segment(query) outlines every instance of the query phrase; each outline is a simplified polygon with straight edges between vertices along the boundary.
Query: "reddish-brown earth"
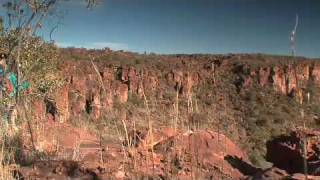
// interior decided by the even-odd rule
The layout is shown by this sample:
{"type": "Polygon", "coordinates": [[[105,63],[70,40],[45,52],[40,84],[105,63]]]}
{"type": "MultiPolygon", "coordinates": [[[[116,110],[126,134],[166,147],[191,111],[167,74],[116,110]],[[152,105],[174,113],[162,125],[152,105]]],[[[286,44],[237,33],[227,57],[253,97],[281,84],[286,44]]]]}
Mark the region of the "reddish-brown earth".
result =
{"type": "MultiPolygon", "coordinates": [[[[240,162],[246,163],[250,166],[246,153],[236,146],[230,139],[223,135],[210,131],[201,131],[175,132],[170,128],[162,128],[154,132],[152,136],[147,132],[134,132],[130,135],[130,139],[135,143],[130,146],[124,142],[124,147],[108,144],[100,146],[98,140],[93,136],[84,131],[66,124],[47,124],[45,128],[46,136],[42,138],[34,137],[37,140],[33,142],[38,150],[50,154],[53,160],[47,161],[36,161],[31,168],[23,167],[18,171],[23,177],[34,178],[59,178],[66,179],[69,177],[106,179],[113,178],[123,179],[124,178],[131,179],[137,176],[148,176],[156,178],[169,178],[190,179],[194,178],[207,179],[215,179],[223,177],[227,179],[239,179],[244,177],[244,174],[237,169],[240,164],[228,162],[236,158],[240,162]],[[116,176],[124,176],[121,178],[116,176]],[[134,141],[135,138],[139,140],[134,141]]],[[[23,147],[28,147],[29,142],[25,141],[23,147]]],[[[28,148],[25,148],[25,153],[27,153],[28,148]]]]}
{"type": "MultiPolygon", "coordinates": [[[[301,168],[303,157],[300,146],[304,135],[300,136],[300,132],[296,131],[289,136],[276,137],[304,124],[310,127],[318,127],[320,112],[319,108],[320,64],[316,60],[258,55],[178,55],[172,56],[140,55],[122,52],[98,51],[90,52],[79,49],[65,50],[60,68],[65,83],[48,97],[34,99],[30,105],[32,112],[32,124],[25,124],[21,139],[22,152],[20,160],[24,166],[16,171],[27,179],[78,179],[139,179],[143,178],[166,179],[303,179],[303,172],[301,168]],[[256,167],[265,154],[274,167],[256,167]],[[79,61],[79,56],[86,57],[89,53],[95,53],[96,59],[93,64],[87,59],[79,61]],[[76,61],[68,59],[76,55],[76,61]],[[304,112],[303,120],[300,112],[304,112]]],[[[306,134],[308,155],[307,161],[310,179],[317,179],[319,162],[319,142],[317,130],[306,134]]]]}
{"type": "MultiPolygon", "coordinates": [[[[52,160],[40,161],[33,162],[32,167],[22,167],[17,171],[19,175],[25,178],[46,179],[66,179],[70,178],[87,179],[137,179],[145,177],[152,177],[156,179],[170,179],[174,178],[183,179],[263,179],[267,180],[276,179],[286,179],[301,180],[305,178],[301,165],[303,165],[302,159],[303,155],[299,147],[300,138],[307,135],[308,139],[307,153],[308,169],[310,174],[307,178],[314,180],[318,178],[319,159],[315,156],[319,153],[317,147],[320,142],[317,132],[310,132],[306,133],[303,131],[292,132],[291,136],[283,137],[278,138],[268,144],[268,151],[267,158],[277,167],[264,170],[254,167],[250,162],[245,152],[238,147],[228,138],[222,134],[210,131],[198,131],[176,132],[170,128],[160,128],[156,131],[151,136],[149,132],[142,132],[138,131],[130,133],[129,137],[131,144],[123,142],[123,146],[109,144],[99,145],[99,140],[92,135],[84,131],[66,124],[47,124],[45,131],[50,135],[40,139],[34,136],[36,148],[41,149],[38,144],[42,144],[41,151],[51,154],[52,160]],[[52,148],[52,145],[60,146],[61,148],[52,148]]],[[[25,147],[32,142],[23,142],[25,147]]],[[[25,148],[25,154],[29,148],[25,148]]]]}
{"type": "MultiPolygon", "coordinates": [[[[130,59],[128,64],[121,65],[107,61],[103,62],[95,62],[99,72],[96,72],[90,61],[65,61],[61,67],[62,73],[66,81],[65,85],[58,90],[53,98],[56,106],[59,112],[56,118],[63,122],[76,117],[87,111],[94,119],[98,119],[107,110],[111,110],[115,103],[126,103],[130,94],[136,95],[142,97],[143,93],[162,99],[168,89],[172,89],[179,88],[180,93],[186,98],[204,85],[209,79],[213,82],[220,83],[214,80],[225,71],[232,71],[237,76],[235,80],[234,84],[239,91],[246,90],[253,86],[272,87],[277,92],[287,95],[295,96],[299,102],[306,102],[307,86],[310,81],[316,85],[320,85],[320,62],[308,60],[301,58],[297,61],[283,63],[281,58],[273,58],[264,62],[254,66],[250,65],[249,60],[254,61],[256,57],[252,55],[233,55],[229,56],[206,57],[202,58],[189,56],[175,57],[161,57],[161,65],[163,69],[156,67],[158,60],[151,65],[148,64],[139,66],[130,64],[130,59]],[[90,106],[90,111],[87,107],[90,106]]],[[[43,114],[42,110],[38,110],[39,114],[43,114]]]]}

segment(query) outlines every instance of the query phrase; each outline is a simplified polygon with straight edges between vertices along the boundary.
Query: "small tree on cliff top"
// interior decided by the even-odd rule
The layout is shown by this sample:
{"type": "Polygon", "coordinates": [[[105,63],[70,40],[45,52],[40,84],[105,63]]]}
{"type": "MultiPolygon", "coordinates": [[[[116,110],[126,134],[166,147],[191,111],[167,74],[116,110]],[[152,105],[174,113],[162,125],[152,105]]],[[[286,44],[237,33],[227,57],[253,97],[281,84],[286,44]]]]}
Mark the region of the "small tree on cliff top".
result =
{"type": "MultiPolygon", "coordinates": [[[[25,80],[30,81],[33,92],[32,95],[44,95],[50,93],[53,88],[58,86],[60,81],[58,70],[58,47],[52,42],[48,42],[37,36],[37,31],[42,28],[44,22],[50,17],[56,16],[63,2],[69,0],[7,0],[1,2],[2,7],[1,11],[6,10],[4,16],[0,18],[0,49],[6,51],[8,55],[6,66],[6,71],[12,72],[17,75],[17,84],[19,85],[25,80]]],[[[13,152],[10,143],[14,142],[7,139],[8,135],[1,130],[0,137],[0,148],[4,150],[0,154],[0,161],[2,166],[0,168],[0,179],[13,179],[3,175],[7,172],[11,174],[10,170],[4,172],[3,167],[7,166],[11,159],[12,155],[5,155],[13,152]]],[[[16,105],[26,102],[25,100],[31,96],[25,96],[17,90],[15,96],[12,98],[5,94],[0,100],[0,110],[2,111],[9,104],[13,104],[15,109],[18,109],[16,105]]],[[[98,2],[98,0],[81,0],[87,2],[87,8],[93,8],[98,2]]],[[[81,2],[77,0],[73,0],[76,2],[81,2]]]]}
{"type": "MultiPolygon", "coordinates": [[[[63,6],[63,2],[69,0],[9,0],[2,5],[6,12],[6,17],[4,17],[4,22],[1,17],[0,26],[0,30],[1,34],[0,39],[0,48],[6,49],[9,55],[9,62],[11,66],[10,70],[16,72],[18,77],[18,84],[24,80],[28,79],[36,84],[36,87],[41,86],[41,90],[43,91],[44,86],[49,86],[40,79],[45,79],[42,74],[49,74],[53,67],[55,60],[57,60],[57,47],[52,43],[48,43],[36,36],[37,31],[42,28],[44,21],[50,17],[55,17],[59,14],[58,9],[63,6]]],[[[87,4],[87,8],[93,8],[100,0],[84,0],[87,4]]]]}
{"type": "MultiPolygon", "coordinates": [[[[2,19],[0,16],[0,48],[6,50],[9,56],[8,61],[9,69],[7,70],[16,73],[17,77],[17,84],[20,85],[23,81],[28,80],[31,84],[33,95],[41,95],[50,93],[53,88],[59,86],[60,79],[57,72],[58,58],[58,47],[52,42],[46,42],[41,38],[36,35],[38,30],[42,28],[44,22],[50,17],[56,18],[60,14],[58,10],[64,5],[63,2],[71,0],[8,0],[2,4],[2,8],[6,10],[6,14],[2,19]]],[[[97,5],[97,4],[103,0],[82,0],[87,3],[86,8],[91,8],[97,5]]],[[[17,91],[14,99],[15,103],[19,102],[23,96],[17,91]]]]}

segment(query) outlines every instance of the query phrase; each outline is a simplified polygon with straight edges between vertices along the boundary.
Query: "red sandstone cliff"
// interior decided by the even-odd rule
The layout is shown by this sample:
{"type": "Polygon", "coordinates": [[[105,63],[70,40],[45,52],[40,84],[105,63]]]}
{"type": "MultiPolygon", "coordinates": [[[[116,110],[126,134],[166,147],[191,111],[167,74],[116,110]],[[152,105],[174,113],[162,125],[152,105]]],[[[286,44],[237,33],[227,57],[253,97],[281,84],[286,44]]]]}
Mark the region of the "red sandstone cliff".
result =
{"type": "Polygon", "coordinates": [[[65,62],[61,66],[63,75],[66,80],[65,84],[56,94],[54,98],[58,114],[60,121],[65,121],[74,116],[79,116],[83,112],[90,114],[94,119],[98,119],[104,111],[112,109],[115,103],[123,104],[127,102],[130,94],[136,95],[142,99],[143,93],[147,96],[153,96],[161,99],[168,89],[178,90],[182,97],[186,98],[194,93],[194,89],[201,88],[209,80],[217,84],[220,82],[215,80],[222,74],[230,74],[236,77],[235,85],[241,91],[249,90],[253,86],[270,87],[281,94],[296,97],[298,101],[302,103],[306,101],[304,98],[308,92],[307,87],[310,82],[316,86],[320,85],[320,63],[313,61],[304,59],[283,63],[279,60],[259,65],[252,65],[247,61],[242,61],[253,57],[242,55],[235,56],[225,56],[210,58],[174,57],[165,57],[161,63],[168,64],[168,68],[162,69],[147,64],[139,67],[132,65],[116,65],[105,62],[95,63],[99,69],[99,74],[97,74],[89,61],[65,62]],[[102,85],[99,81],[99,76],[102,76],[102,85]]]}

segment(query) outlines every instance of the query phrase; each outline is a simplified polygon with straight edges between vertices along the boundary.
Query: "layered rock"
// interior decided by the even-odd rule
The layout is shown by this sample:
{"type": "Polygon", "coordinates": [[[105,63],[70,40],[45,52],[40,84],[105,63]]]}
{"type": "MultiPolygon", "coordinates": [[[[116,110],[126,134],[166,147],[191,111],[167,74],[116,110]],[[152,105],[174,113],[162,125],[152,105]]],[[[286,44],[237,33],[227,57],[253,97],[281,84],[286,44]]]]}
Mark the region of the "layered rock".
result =
{"type": "Polygon", "coordinates": [[[319,179],[319,176],[315,176],[309,175],[305,176],[304,174],[298,173],[293,174],[289,174],[284,170],[274,167],[261,171],[257,172],[256,174],[247,178],[246,180],[282,180],[286,179],[295,180],[315,180],[319,179]]]}
{"type": "Polygon", "coordinates": [[[320,175],[320,132],[314,131],[298,130],[300,131],[295,131],[290,134],[290,136],[282,136],[275,139],[267,143],[267,153],[266,157],[268,161],[272,162],[276,167],[283,169],[291,173],[304,173],[305,168],[310,175],[320,175]],[[307,167],[304,167],[304,159],[306,162],[307,167]]]}
{"type": "Polygon", "coordinates": [[[270,83],[271,69],[270,67],[265,67],[267,68],[260,68],[259,71],[259,85],[263,87],[267,86],[270,83]]]}
{"type": "MultiPolygon", "coordinates": [[[[81,123],[89,117],[96,121],[115,112],[119,112],[116,116],[128,125],[129,130],[131,121],[136,117],[130,116],[131,111],[139,111],[130,100],[134,96],[142,101],[145,97],[156,101],[160,107],[172,107],[172,94],[179,93],[180,109],[185,110],[190,97],[195,97],[201,100],[211,99],[207,102],[198,102],[202,109],[216,107],[222,105],[216,97],[221,95],[228,101],[229,95],[237,98],[243,91],[254,91],[266,89],[277,91],[279,95],[296,97],[302,105],[308,91],[308,87],[311,83],[318,89],[320,85],[320,65],[313,61],[289,61],[284,63],[277,61],[258,63],[254,61],[246,61],[247,56],[238,55],[215,59],[199,56],[163,57],[160,62],[156,61],[148,64],[127,64],[103,62],[96,62],[96,70],[89,61],[66,61],[61,68],[62,73],[65,77],[65,84],[47,101],[40,99],[32,103],[37,121],[44,120],[46,113],[58,118],[56,121],[65,122],[71,119],[81,123]],[[162,100],[166,100],[165,106],[161,106],[162,100]],[[123,106],[130,101],[128,106],[123,106]],[[113,108],[118,108],[113,112],[113,108]]],[[[153,130],[153,136],[143,131],[134,133],[135,140],[125,143],[126,148],[105,146],[103,155],[101,147],[96,147],[97,137],[89,137],[94,143],[89,145],[100,150],[88,151],[80,150],[87,156],[84,160],[93,159],[101,161],[106,157],[115,170],[111,174],[118,177],[130,178],[127,172],[118,169],[127,162],[119,161],[120,157],[128,157],[134,160],[141,174],[153,174],[152,170],[161,177],[165,176],[170,165],[180,179],[196,176],[195,164],[202,174],[198,179],[236,179],[255,174],[257,178],[280,177],[291,177],[290,173],[298,172],[297,176],[301,176],[301,166],[303,159],[303,154],[300,147],[304,136],[296,134],[280,139],[268,143],[268,157],[276,166],[284,169],[288,172],[274,168],[263,171],[252,166],[245,153],[228,138],[222,134],[208,130],[181,132],[168,128],[164,130],[153,130]]],[[[81,130],[62,123],[54,123],[46,126],[57,126],[50,129],[43,128],[49,134],[47,140],[41,139],[35,143],[37,151],[55,152],[56,147],[51,144],[62,144],[67,148],[60,151],[66,154],[71,152],[78,144],[74,137],[82,141],[81,130]],[[56,139],[50,134],[61,135],[60,139],[56,139]]],[[[316,136],[309,133],[307,137],[308,163],[310,174],[317,174],[319,147],[316,136]]],[[[171,117],[171,114],[164,114],[157,105],[156,113],[161,114],[163,118],[171,117]]],[[[246,120],[239,115],[234,122],[241,124],[246,120]]],[[[189,115],[189,111],[181,111],[181,123],[186,120],[183,113],[189,115]]],[[[211,117],[216,121],[215,116],[219,116],[219,111],[211,117]]],[[[157,118],[152,117],[158,129],[157,118]]],[[[104,176],[99,171],[95,176],[104,176]]],[[[202,118],[200,115],[199,120],[193,120],[201,123],[202,118]]],[[[225,112],[226,106],[220,106],[225,112]]],[[[230,123],[231,128],[237,126],[230,123]]],[[[39,134],[35,134],[34,138],[38,138],[39,134]]],[[[240,138],[245,138],[245,132],[240,138]]],[[[226,123],[230,122],[227,118],[226,123]]]]}
{"type": "Polygon", "coordinates": [[[95,63],[99,70],[96,71],[90,61],[66,61],[61,67],[61,72],[65,76],[66,82],[64,86],[55,93],[54,100],[57,110],[57,115],[62,123],[73,117],[77,119],[83,117],[83,114],[88,114],[94,119],[98,119],[107,111],[111,110],[116,103],[125,104],[129,100],[131,96],[138,96],[143,102],[143,96],[152,97],[161,100],[167,92],[177,91],[181,94],[180,98],[189,98],[193,96],[196,89],[206,88],[207,84],[212,82],[217,86],[221,83],[233,83],[237,88],[238,92],[245,91],[250,91],[250,88],[258,86],[264,88],[272,88],[281,94],[294,97],[301,103],[305,103],[304,97],[307,97],[309,84],[320,86],[320,64],[314,61],[304,59],[300,61],[289,61],[282,63],[276,60],[257,65],[255,63],[255,56],[245,55],[235,55],[231,56],[218,56],[214,58],[191,56],[163,57],[160,64],[167,67],[161,70],[153,65],[120,65],[116,63],[100,62],[95,63]],[[236,77],[231,81],[222,82],[227,77],[236,77]],[[253,58],[253,61],[246,61],[246,58],[253,58]]]}
{"type": "Polygon", "coordinates": [[[66,85],[56,91],[55,100],[56,105],[59,117],[59,121],[62,122],[66,122],[69,118],[69,87],[70,86],[66,85]]]}
{"type": "Polygon", "coordinates": [[[85,114],[89,114],[94,119],[99,119],[105,111],[111,110],[115,103],[123,104],[127,102],[130,95],[136,95],[142,99],[144,94],[147,96],[155,96],[161,98],[165,89],[163,84],[172,84],[171,88],[177,88],[178,83],[182,94],[192,94],[193,88],[200,83],[200,76],[197,72],[181,71],[179,73],[163,72],[167,77],[172,76],[172,79],[159,79],[159,76],[163,76],[161,72],[156,69],[145,67],[138,70],[138,69],[132,66],[120,66],[101,64],[96,64],[100,72],[96,72],[92,65],[86,61],[84,62],[67,62],[63,64],[62,72],[65,77],[66,81],[64,85],[56,91],[55,95],[52,97],[57,110],[57,114],[53,114],[62,122],[65,122],[72,117],[81,118],[85,114]]]}
{"type": "Polygon", "coordinates": [[[239,64],[234,67],[234,71],[238,78],[236,85],[238,89],[245,90],[249,90],[253,86],[255,86],[255,81],[261,87],[273,87],[275,91],[276,91],[284,95],[295,97],[301,103],[307,101],[302,98],[310,95],[306,95],[311,92],[307,91],[309,85],[319,87],[320,83],[320,64],[310,61],[302,61],[300,62],[290,63],[290,62],[284,65],[279,63],[268,66],[260,67],[251,67],[250,64],[239,64]]]}
{"type": "Polygon", "coordinates": [[[45,136],[40,136],[36,134],[33,142],[28,138],[24,137],[29,133],[23,133],[21,138],[25,138],[29,140],[23,142],[23,154],[27,156],[32,150],[32,143],[36,146],[36,150],[48,155],[57,161],[49,161],[35,162],[33,167],[23,167],[18,169],[19,174],[26,179],[31,178],[36,178],[45,179],[54,177],[60,179],[87,177],[82,174],[75,174],[81,172],[87,175],[92,175],[98,179],[123,179],[121,178],[133,179],[140,176],[145,177],[166,177],[169,179],[176,177],[179,179],[205,179],[209,178],[220,179],[239,179],[244,177],[244,173],[237,168],[242,165],[236,162],[246,163],[249,166],[248,158],[245,152],[224,135],[213,131],[191,131],[187,132],[175,131],[168,127],[163,127],[153,131],[153,133],[137,130],[129,134],[130,144],[125,141],[124,146],[113,144],[100,144],[96,136],[92,135],[85,130],[73,127],[65,123],[47,123],[44,128],[45,136]],[[128,164],[128,167],[134,167],[133,171],[126,168],[118,168],[128,164]],[[70,163],[75,165],[70,168],[70,163]]]}
{"type": "Polygon", "coordinates": [[[320,63],[315,63],[315,64],[314,66],[311,75],[312,73],[312,77],[316,85],[320,85],[320,63]]]}
{"type": "Polygon", "coordinates": [[[128,98],[128,86],[125,84],[118,83],[116,86],[115,92],[114,92],[117,98],[119,103],[122,104],[127,102],[128,98]]]}
{"type": "Polygon", "coordinates": [[[177,176],[181,179],[189,179],[192,177],[196,177],[202,179],[210,176],[216,179],[227,177],[231,177],[237,179],[244,177],[243,173],[236,168],[241,165],[234,162],[233,159],[237,159],[242,162],[249,164],[247,155],[225,135],[210,131],[183,132],[176,132],[172,129],[166,128],[164,129],[156,130],[152,135],[144,132],[136,132],[134,137],[131,134],[131,138],[139,140],[137,142],[133,140],[137,149],[138,154],[142,155],[142,157],[137,157],[139,162],[138,166],[142,166],[140,170],[146,173],[151,173],[150,167],[144,167],[143,164],[149,164],[146,160],[154,158],[151,162],[155,164],[156,172],[160,174],[165,175],[167,164],[172,164],[172,168],[177,170],[177,176]],[[198,172],[198,176],[193,173],[197,172],[192,168],[196,163],[199,167],[198,172]],[[153,147],[153,155],[149,153],[153,147]]]}
{"type": "MultiPolygon", "coordinates": [[[[124,140],[123,146],[114,144],[100,144],[99,140],[94,136],[82,129],[76,128],[64,123],[50,123],[45,126],[46,136],[42,137],[34,136],[36,150],[46,154],[50,154],[53,159],[63,158],[63,161],[43,161],[35,162],[33,167],[22,167],[16,170],[20,176],[26,178],[38,178],[45,179],[50,178],[67,179],[72,178],[121,179],[125,178],[130,179],[141,177],[173,179],[171,178],[184,179],[229,179],[268,180],[285,179],[304,180],[305,176],[302,171],[303,160],[303,154],[300,148],[302,139],[307,137],[307,162],[309,173],[307,176],[309,180],[315,180],[319,179],[319,159],[317,156],[319,153],[319,132],[307,131],[295,131],[289,136],[285,136],[277,138],[267,144],[268,150],[267,158],[274,163],[274,167],[263,170],[259,168],[254,167],[249,161],[246,153],[242,150],[226,136],[216,132],[203,130],[182,132],[168,127],[160,127],[152,132],[143,130],[135,130],[128,134],[130,141],[124,140]],[[134,167],[134,169],[119,168],[125,165],[129,167],[134,167]]],[[[29,154],[25,151],[31,150],[31,141],[23,141],[23,154],[29,154]]],[[[23,132],[23,139],[31,139],[25,137],[23,132]]]]}

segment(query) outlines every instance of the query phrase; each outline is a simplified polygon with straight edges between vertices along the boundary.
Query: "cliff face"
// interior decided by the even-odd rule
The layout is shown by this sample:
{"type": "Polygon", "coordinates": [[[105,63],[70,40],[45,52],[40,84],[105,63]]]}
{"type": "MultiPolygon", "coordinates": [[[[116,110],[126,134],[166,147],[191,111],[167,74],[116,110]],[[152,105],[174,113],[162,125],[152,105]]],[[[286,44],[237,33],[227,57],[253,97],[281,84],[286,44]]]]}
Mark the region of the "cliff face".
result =
{"type": "Polygon", "coordinates": [[[241,66],[241,70],[240,73],[243,77],[241,85],[245,88],[248,88],[254,85],[252,81],[256,80],[257,84],[262,87],[271,86],[273,87],[275,91],[288,96],[296,97],[299,102],[302,103],[307,100],[304,98],[305,94],[310,93],[308,90],[308,85],[311,84],[317,86],[319,85],[320,67],[318,62],[308,61],[295,62],[290,62],[284,65],[278,64],[270,65],[272,66],[251,68],[247,66],[241,66]],[[246,73],[247,70],[250,73],[246,73]]]}
{"type": "MultiPolygon", "coordinates": [[[[161,148],[155,153],[161,157],[169,151],[174,154],[174,164],[180,169],[180,163],[176,157],[188,157],[190,152],[198,153],[205,170],[212,168],[217,169],[211,162],[219,161],[233,165],[229,167],[230,173],[238,177],[246,174],[251,175],[260,169],[251,167],[251,163],[262,166],[266,163],[265,155],[273,148],[275,152],[286,146],[278,142],[267,151],[266,143],[275,137],[286,133],[299,126],[320,127],[320,63],[316,60],[301,58],[280,57],[263,55],[179,55],[170,56],[150,55],[142,55],[120,52],[88,52],[84,51],[66,52],[62,54],[62,61],[59,72],[64,78],[65,82],[55,93],[44,99],[35,100],[31,106],[34,110],[34,119],[38,122],[54,121],[67,123],[48,123],[48,126],[59,126],[59,124],[67,124],[72,129],[74,125],[92,125],[100,132],[98,141],[103,141],[107,148],[122,135],[121,143],[130,137],[130,131],[143,136],[137,139],[143,141],[151,141],[170,147],[163,152],[161,148]],[[175,144],[179,151],[171,149],[172,137],[168,136],[164,141],[162,136],[157,137],[157,131],[163,127],[170,127],[172,132],[181,130],[181,136],[176,136],[177,140],[175,144]],[[96,53],[97,58],[93,65],[90,61],[74,55],[80,55],[84,57],[91,53],[96,53]],[[217,149],[218,154],[210,154],[216,144],[228,144],[222,149],[217,149]],[[232,169],[240,165],[244,172],[240,174],[234,173],[232,169]],[[229,157],[224,153],[244,158],[245,162],[240,159],[229,157]],[[185,147],[189,142],[196,149],[189,149],[185,147]],[[150,135],[149,126],[153,126],[154,136],[150,135]],[[118,134],[123,131],[129,132],[129,136],[118,134]],[[98,130],[98,124],[107,124],[102,127],[98,130]],[[206,132],[218,132],[214,135],[206,132]],[[200,135],[192,132],[201,132],[200,135]],[[209,162],[208,158],[214,159],[209,162]]],[[[131,142],[136,149],[142,148],[135,137],[131,142]]],[[[261,171],[257,176],[263,176],[278,170],[261,171]]],[[[276,154],[271,154],[270,159],[277,158],[276,154]]],[[[132,147],[128,147],[128,154],[130,154],[132,147]]],[[[150,151],[142,149],[141,154],[150,151]]],[[[291,161],[290,157],[284,161],[291,161]]],[[[167,162],[160,158],[162,163],[167,162]]],[[[188,171],[183,169],[183,174],[188,171]]],[[[284,172],[283,176],[289,175],[284,172]]],[[[283,153],[287,152],[286,148],[283,153]]]]}
{"type": "Polygon", "coordinates": [[[135,65],[117,65],[106,62],[99,62],[95,64],[99,68],[99,72],[95,71],[92,64],[88,61],[81,61],[77,62],[71,61],[64,62],[62,66],[62,71],[66,81],[65,85],[57,91],[54,99],[59,117],[59,121],[66,121],[72,117],[77,117],[85,113],[89,114],[93,119],[99,119],[103,113],[112,109],[115,104],[125,104],[128,100],[129,96],[136,96],[142,100],[144,95],[153,97],[162,100],[167,92],[174,92],[178,91],[181,97],[186,99],[195,94],[197,89],[202,89],[208,82],[219,86],[217,79],[227,76],[234,77],[233,81],[228,82],[237,87],[238,93],[251,90],[249,89],[256,86],[273,88],[275,92],[288,96],[295,97],[299,103],[307,102],[308,85],[312,84],[316,86],[320,85],[320,63],[314,61],[302,59],[297,61],[291,61],[284,63],[278,59],[257,65],[253,56],[237,55],[232,56],[201,57],[184,56],[180,57],[164,57],[163,62],[167,67],[160,69],[154,65],[142,65],[138,67],[135,65]],[[252,62],[245,61],[253,58],[252,62]]]}
{"type": "Polygon", "coordinates": [[[144,96],[152,96],[161,99],[166,91],[166,88],[169,88],[178,90],[180,94],[187,95],[191,94],[194,87],[200,83],[200,76],[198,72],[178,70],[174,69],[167,71],[162,71],[154,67],[142,67],[141,69],[131,66],[117,66],[101,63],[96,64],[99,68],[99,72],[96,72],[90,62],[65,62],[62,71],[66,81],[65,85],[58,90],[54,98],[60,121],[65,121],[72,117],[77,117],[83,112],[91,115],[93,119],[98,119],[102,113],[112,109],[115,103],[120,104],[124,104],[127,102],[130,95],[136,96],[143,101],[144,96]]]}

